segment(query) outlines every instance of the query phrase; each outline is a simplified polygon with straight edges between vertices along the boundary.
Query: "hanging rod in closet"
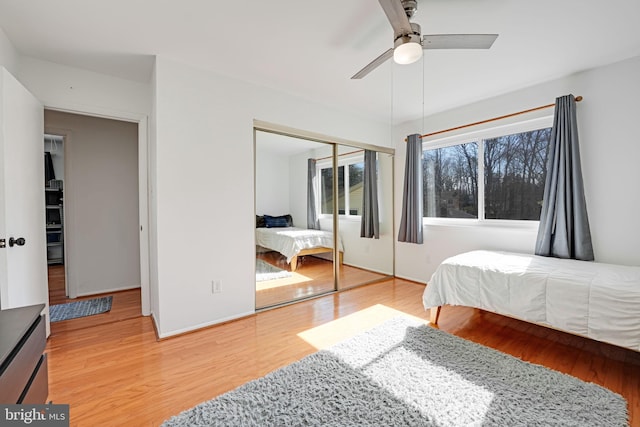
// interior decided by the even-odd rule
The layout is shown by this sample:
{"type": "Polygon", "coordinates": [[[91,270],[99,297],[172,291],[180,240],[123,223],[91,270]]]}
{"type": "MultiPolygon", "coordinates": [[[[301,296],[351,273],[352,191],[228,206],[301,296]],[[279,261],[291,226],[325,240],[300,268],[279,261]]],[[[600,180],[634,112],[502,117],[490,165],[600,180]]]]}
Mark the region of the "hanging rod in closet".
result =
{"type": "MultiPolygon", "coordinates": [[[[555,107],[555,103],[545,105],[509,114],[488,119],[476,122],[455,127],[426,134],[420,136],[420,138],[424,138],[448,132],[478,125],[508,118],[544,109],[555,107]]],[[[575,97],[575,101],[578,102],[582,101],[583,97],[581,96],[575,97]]],[[[405,143],[407,140],[405,137],[405,143]]]]}

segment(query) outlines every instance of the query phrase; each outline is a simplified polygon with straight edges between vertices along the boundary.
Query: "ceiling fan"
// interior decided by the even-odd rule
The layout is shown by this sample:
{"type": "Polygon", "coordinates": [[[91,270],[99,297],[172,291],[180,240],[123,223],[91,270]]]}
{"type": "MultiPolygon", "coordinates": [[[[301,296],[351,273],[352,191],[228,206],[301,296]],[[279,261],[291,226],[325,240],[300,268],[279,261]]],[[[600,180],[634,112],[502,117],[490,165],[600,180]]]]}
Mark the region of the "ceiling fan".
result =
{"type": "Polygon", "coordinates": [[[449,34],[427,35],[421,36],[421,25],[409,21],[417,10],[417,0],[378,0],[394,30],[394,48],[390,48],[354,75],[350,79],[361,79],[387,60],[392,57],[397,64],[409,64],[421,59],[423,49],[489,49],[499,34],[449,34]]]}

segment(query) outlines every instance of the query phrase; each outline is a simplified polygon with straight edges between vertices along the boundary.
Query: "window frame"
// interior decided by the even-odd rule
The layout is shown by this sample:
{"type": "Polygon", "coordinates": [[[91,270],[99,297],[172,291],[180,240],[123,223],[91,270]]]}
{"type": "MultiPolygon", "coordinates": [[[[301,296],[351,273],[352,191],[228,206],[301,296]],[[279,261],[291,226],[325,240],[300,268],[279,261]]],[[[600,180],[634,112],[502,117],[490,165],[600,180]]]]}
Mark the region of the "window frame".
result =
{"type": "Polygon", "coordinates": [[[423,225],[433,225],[465,227],[471,226],[476,227],[497,227],[504,228],[537,229],[539,225],[539,220],[525,220],[491,219],[485,218],[485,181],[484,152],[485,140],[520,133],[552,127],[553,123],[553,115],[547,115],[537,118],[500,125],[440,138],[423,139],[422,146],[423,151],[454,146],[474,142],[479,146],[477,152],[478,158],[477,175],[478,189],[478,218],[473,219],[467,218],[453,218],[423,217],[423,225]]]}
{"type": "MultiPolygon", "coordinates": [[[[350,154],[339,155],[337,166],[339,169],[342,165],[344,167],[345,201],[345,214],[338,214],[338,218],[343,219],[356,221],[361,219],[361,215],[354,215],[350,214],[350,209],[349,178],[348,168],[350,164],[364,163],[364,151],[358,151],[358,152],[350,154]]],[[[322,213],[321,210],[322,191],[321,178],[317,180],[316,187],[316,194],[318,210],[318,218],[321,219],[331,218],[333,214],[322,213]]],[[[316,172],[318,177],[321,177],[321,173],[322,169],[329,169],[333,167],[332,159],[324,159],[316,162],[316,172]]],[[[337,174],[338,173],[334,173],[334,180],[337,174]]]]}

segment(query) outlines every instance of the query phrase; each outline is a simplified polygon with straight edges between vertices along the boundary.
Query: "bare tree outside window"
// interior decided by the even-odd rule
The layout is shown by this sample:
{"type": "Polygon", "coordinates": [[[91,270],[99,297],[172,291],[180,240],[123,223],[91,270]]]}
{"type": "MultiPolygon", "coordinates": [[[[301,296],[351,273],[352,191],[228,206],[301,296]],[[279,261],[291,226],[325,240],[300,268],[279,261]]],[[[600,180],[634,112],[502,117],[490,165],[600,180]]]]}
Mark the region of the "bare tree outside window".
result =
{"type": "Polygon", "coordinates": [[[551,128],[544,128],[439,148],[423,150],[423,172],[424,216],[434,218],[454,218],[520,220],[539,220],[546,176],[546,164],[551,128]],[[479,194],[480,189],[478,183],[479,160],[483,162],[484,172],[484,194],[479,194]],[[478,201],[480,196],[484,201],[484,212],[479,213],[478,201]],[[479,149],[483,150],[484,156],[478,160],[479,149]]]}
{"type": "Polygon", "coordinates": [[[475,142],[424,151],[423,160],[423,189],[424,217],[455,218],[477,218],[478,213],[477,162],[478,144],[475,142]]]}
{"type": "Polygon", "coordinates": [[[485,173],[485,219],[530,220],[539,220],[542,204],[546,174],[546,161],[551,129],[547,128],[484,140],[485,173]]]}

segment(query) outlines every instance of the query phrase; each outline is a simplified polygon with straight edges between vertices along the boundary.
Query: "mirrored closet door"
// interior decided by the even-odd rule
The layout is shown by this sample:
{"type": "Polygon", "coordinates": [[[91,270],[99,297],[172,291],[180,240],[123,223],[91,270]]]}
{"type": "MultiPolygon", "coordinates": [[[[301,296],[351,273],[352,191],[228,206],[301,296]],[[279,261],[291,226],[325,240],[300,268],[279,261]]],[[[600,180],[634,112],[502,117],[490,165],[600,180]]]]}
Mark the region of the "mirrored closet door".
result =
{"type": "Polygon", "coordinates": [[[393,160],[390,154],[374,152],[365,163],[365,149],[315,141],[256,130],[255,147],[256,281],[256,308],[261,309],[377,281],[393,275],[393,221],[392,206],[393,160]],[[374,237],[361,237],[363,209],[372,203],[364,204],[365,182],[368,178],[367,189],[371,194],[371,181],[375,181],[375,207],[378,226],[374,237]]]}
{"type": "Polygon", "coordinates": [[[333,239],[331,214],[317,220],[317,228],[309,228],[307,215],[309,159],[331,155],[333,149],[331,145],[256,130],[255,144],[256,244],[256,308],[263,308],[303,299],[335,290],[333,259],[333,239]]]}

